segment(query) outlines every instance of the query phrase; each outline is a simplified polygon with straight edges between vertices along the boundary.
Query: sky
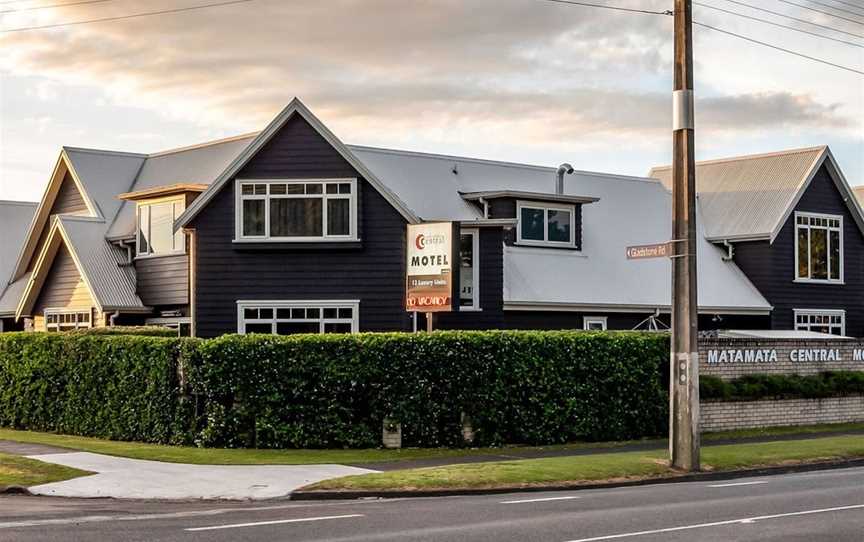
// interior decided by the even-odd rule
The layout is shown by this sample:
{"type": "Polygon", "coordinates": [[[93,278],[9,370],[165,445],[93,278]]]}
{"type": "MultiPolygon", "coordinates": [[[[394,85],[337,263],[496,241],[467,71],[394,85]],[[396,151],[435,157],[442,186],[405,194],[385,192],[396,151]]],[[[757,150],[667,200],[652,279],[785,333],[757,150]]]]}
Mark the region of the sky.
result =
{"type": "MultiPolygon", "coordinates": [[[[180,13],[28,31],[8,30],[206,4],[216,0],[112,0],[81,3],[77,0],[0,1],[0,199],[39,200],[63,145],[138,152],[154,152],[262,129],[296,95],[344,142],[553,166],[566,161],[583,170],[644,176],[654,166],[671,162],[672,18],[561,4],[543,0],[261,0],[180,13]]],[[[828,144],[852,186],[864,183],[864,76],[790,55],[699,27],[695,29],[696,155],[699,160],[828,144]]],[[[820,0],[849,11],[836,14],[861,21],[860,25],[773,0],[741,0],[754,5],[834,28],[844,33],[793,22],[725,0],[711,0],[709,5],[831,36],[851,45],[777,28],[696,5],[695,20],[864,72],[864,0],[820,0]]],[[[673,0],[590,0],[597,3],[658,11],[672,9],[673,0]]]]}

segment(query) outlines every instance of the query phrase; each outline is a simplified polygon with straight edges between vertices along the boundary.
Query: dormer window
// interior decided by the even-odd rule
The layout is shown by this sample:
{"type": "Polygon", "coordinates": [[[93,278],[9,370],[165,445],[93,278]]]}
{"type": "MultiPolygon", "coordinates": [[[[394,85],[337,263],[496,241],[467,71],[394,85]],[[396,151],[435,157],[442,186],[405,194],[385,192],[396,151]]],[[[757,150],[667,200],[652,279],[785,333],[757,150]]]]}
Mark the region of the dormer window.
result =
{"type": "Polygon", "coordinates": [[[310,241],[351,241],[357,239],[357,179],[308,179],[304,180],[243,180],[237,182],[236,226],[237,224],[237,240],[248,241],[305,242],[310,241]]]}
{"type": "Polygon", "coordinates": [[[517,231],[517,244],[528,245],[566,247],[575,247],[575,209],[573,205],[550,204],[519,201],[517,205],[517,214],[519,223],[517,231]]]}
{"type": "Polygon", "coordinates": [[[185,199],[181,197],[151,201],[138,201],[137,206],[137,253],[138,257],[147,257],[185,253],[185,237],[182,231],[174,232],[174,222],[185,209],[185,199]]]}

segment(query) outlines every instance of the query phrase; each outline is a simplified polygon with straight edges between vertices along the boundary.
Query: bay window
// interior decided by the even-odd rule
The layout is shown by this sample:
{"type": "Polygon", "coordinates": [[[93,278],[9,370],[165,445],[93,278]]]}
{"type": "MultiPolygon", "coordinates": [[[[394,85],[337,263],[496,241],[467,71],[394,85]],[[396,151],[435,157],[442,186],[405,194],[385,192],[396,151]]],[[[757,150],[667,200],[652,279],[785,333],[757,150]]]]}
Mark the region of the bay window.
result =
{"type": "Polygon", "coordinates": [[[519,225],[517,231],[517,243],[527,245],[552,246],[563,246],[570,247],[575,246],[574,238],[575,230],[575,210],[573,205],[557,205],[533,203],[518,201],[517,206],[517,213],[519,225]]]}
{"type": "Polygon", "coordinates": [[[357,240],[357,179],[317,179],[310,180],[242,180],[237,182],[237,211],[236,218],[237,240],[278,241],[322,241],[357,240]]]}
{"type": "Polygon", "coordinates": [[[842,216],[805,213],[795,212],[795,235],[796,281],[827,282],[843,282],[843,253],[842,216]]]}
{"type": "Polygon", "coordinates": [[[137,226],[137,256],[145,257],[169,254],[185,253],[185,237],[182,231],[174,232],[174,222],[185,209],[185,202],[182,198],[150,202],[139,202],[137,206],[138,221],[137,226]]]}

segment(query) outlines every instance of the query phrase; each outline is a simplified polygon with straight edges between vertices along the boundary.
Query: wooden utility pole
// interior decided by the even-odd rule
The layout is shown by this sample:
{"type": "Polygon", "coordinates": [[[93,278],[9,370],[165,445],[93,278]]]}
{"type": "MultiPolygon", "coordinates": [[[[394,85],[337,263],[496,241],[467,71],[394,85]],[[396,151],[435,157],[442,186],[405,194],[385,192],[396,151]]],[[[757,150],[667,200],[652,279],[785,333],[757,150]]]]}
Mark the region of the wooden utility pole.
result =
{"type": "Polygon", "coordinates": [[[700,470],[699,392],[698,385],[698,333],[697,274],[695,198],[696,194],[695,177],[692,24],[692,0],[675,0],[674,23],[673,159],[672,203],[673,207],[672,232],[673,236],[672,275],[672,331],[670,385],[670,453],[672,467],[688,471],[700,470]]]}

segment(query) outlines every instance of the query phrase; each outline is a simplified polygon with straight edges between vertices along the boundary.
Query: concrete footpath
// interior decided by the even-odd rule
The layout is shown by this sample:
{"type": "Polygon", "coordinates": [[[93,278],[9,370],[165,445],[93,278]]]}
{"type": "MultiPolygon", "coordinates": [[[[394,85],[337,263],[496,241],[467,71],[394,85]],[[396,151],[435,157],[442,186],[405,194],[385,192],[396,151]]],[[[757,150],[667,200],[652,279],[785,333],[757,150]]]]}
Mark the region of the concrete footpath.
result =
{"type": "Polygon", "coordinates": [[[214,499],[253,500],[286,497],[297,488],[326,479],[350,475],[377,472],[367,469],[337,465],[267,465],[259,466],[223,465],[218,466],[179,464],[123,458],[85,452],[70,452],[64,449],[63,453],[52,453],[26,456],[40,461],[62,465],[96,473],[70,480],[30,487],[30,492],[37,495],[71,497],[109,497],[127,499],[214,499]]]}

